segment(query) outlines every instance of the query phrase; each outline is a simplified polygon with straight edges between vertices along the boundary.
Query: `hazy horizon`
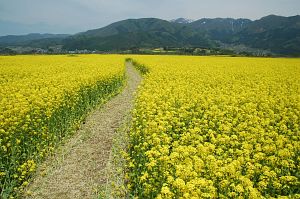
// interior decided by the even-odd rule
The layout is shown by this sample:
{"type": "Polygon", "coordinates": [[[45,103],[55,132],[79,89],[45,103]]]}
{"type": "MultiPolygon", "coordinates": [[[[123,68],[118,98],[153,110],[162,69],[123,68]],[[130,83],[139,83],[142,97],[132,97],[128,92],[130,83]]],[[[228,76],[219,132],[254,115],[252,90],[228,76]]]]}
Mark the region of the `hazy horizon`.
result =
{"type": "Polygon", "coordinates": [[[139,0],[116,0],[112,1],[96,0],[91,0],[87,1],[81,0],[54,0],[50,1],[46,0],[10,0],[10,1],[0,1],[0,36],[7,35],[17,35],[33,33],[49,33],[72,34],[92,29],[100,28],[118,21],[128,19],[147,18],[152,17],[167,20],[175,19],[181,17],[195,20],[203,18],[247,18],[252,20],[256,20],[268,15],[293,16],[300,14],[300,1],[296,0],[251,0],[253,1],[246,0],[242,1],[234,0],[229,0],[225,2],[220,0],[212,0],[208,2],[201,0],[155,0],[151,1],[139,0]]]}

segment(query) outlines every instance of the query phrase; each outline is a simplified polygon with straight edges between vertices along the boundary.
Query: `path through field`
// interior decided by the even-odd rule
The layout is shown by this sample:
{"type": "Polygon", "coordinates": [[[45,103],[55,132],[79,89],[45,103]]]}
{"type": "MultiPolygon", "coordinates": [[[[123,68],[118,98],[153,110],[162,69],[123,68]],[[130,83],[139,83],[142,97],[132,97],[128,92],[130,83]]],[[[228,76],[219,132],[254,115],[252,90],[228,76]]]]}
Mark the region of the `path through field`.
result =
{"type": "Polygon", "coordinates": [[[45,163],[40,170],[28,190],[32,194],[27,198],[59,199],[96,198],[97,194],[95,191],[105,184],[107,180],[104,174],[111,150],[114,133],[122,123],[126,115],[132,110],[134,93],[141,80],[140,76],[130,63],[126,63],[127,77],[128,75],[127,85],[122,92],[104,105],[96,110],[87,117],[85,122],[77,133],[64,144],[56,155],[45,163]]]}

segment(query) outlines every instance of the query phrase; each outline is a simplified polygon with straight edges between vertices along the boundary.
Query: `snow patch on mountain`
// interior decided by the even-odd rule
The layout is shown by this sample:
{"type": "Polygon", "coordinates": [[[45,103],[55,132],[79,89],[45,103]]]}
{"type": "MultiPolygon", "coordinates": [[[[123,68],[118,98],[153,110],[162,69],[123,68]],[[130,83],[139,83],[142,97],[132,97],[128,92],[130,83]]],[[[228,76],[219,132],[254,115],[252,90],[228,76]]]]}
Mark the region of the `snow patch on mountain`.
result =
{"type": "Polygon", "coordinates": [[[187,24],[192,22],[195,20],[183,18],[176,18],[178,19],[173,19],[169,21],[175,23],[187,24]]]}

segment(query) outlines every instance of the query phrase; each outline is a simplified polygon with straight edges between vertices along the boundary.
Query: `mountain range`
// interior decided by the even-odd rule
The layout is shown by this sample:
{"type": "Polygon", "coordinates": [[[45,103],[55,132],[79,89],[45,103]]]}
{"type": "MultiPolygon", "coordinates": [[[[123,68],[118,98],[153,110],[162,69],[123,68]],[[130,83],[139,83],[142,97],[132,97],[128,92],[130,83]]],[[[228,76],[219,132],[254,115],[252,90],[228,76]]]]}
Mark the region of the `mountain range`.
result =
{"type": "Polygon", "coordinates": [[[32,34],[20,36],[6,36],[0,37],[0,46],[4,47],[13,46],[27,46],[44,48],[48,48],[55,45],[59,45],[66,50],[85,49],[89,50],[112,51],[125,50],[135,48],[184,47],[217,48],[228,46],[234,47],[242,45],[250,48],[269,51],[277,55],[285,55],[300,56],[300,15],[288,17],[270,15],[257,20],[224,18],[215,18],[213,19],[205,18],[194,21],[182,18],[175,19],[170,21],[154,18],[129,19],[113,23],[105,27],[86,31],[72,35],[60,34],[62,35],[48,34],[32,34]]]}

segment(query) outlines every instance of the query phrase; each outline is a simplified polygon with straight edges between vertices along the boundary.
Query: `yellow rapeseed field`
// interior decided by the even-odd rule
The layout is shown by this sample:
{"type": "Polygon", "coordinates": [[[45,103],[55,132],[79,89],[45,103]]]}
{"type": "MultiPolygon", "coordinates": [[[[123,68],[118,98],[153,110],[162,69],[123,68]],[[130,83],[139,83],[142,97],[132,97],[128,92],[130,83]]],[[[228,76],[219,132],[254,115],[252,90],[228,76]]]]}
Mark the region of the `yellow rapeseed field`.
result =
{"type": "Polygon", "coordinates": [[[123,84],[125,72],[124,67],[124,57],[115,55],[108,55],[102,56],[98,55],[62,56],[0,56],[0,198],[4,198],[28,184],[27,178],[35,171],[37,162],[45,157],[48,153],[52,151],[58,141],[62,139],[68,131],[75,128],[90,108],[106,100],[111,96],[117,93],[123,84]]]}
{"type": "Polygon", "coordinates": [[[128,154],[128,168],[129,187],[134,198],[184,198],[188,199],[207,198],[275,198],[283,196],[287,198],[300,198],[300,59],[268,58],[195,57],[173,56],[132,56],[139,68],[146,72],[145,79],[139,89],[132,118],[130,134],[130,144],[128,154]]]}

